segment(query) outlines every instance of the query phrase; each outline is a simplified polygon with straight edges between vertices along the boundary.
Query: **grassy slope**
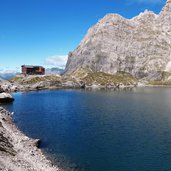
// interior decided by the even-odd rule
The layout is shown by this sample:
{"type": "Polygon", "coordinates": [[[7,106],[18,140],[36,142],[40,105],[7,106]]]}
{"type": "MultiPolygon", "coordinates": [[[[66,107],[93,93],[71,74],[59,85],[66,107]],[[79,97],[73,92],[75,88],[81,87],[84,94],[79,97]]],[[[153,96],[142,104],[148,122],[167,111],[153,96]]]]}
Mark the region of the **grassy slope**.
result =
{"type": "Polygon", "coordinates": [[[21,84],[34,84],[44,81],[49,81],[53,82],[60,81],[60,77],[56,76],[38,76],[24,77],[16,76],[18,77],[13,77],[15,78],[11,79],[11,82],[17,82],[21,84]]]}
{"type": "Polygon", "coordinates": [[[88,69],[80,69],[71,74],[73,75],[72,76],[76,78],[85,82],[87,86],[88,85],[95,84],[104,85],[115,84],[119,84],[121,83],[125,85],[130,84],[135,84],[137,81],[131,74],[122,72],[119,72],[114,75],[109,74],[101,72],[94,72],[88,69]]]}
{"type": "Polygon", "coordinates": [[[162,72],[161,73],[161,79],[156,81],[151,81],[148,83],[149,85],[160,86],[160,85],[165,86],[171,86],[171,81],[167,79],[171,76],[171,73],[169,73],[164,71],[162,72]]]}

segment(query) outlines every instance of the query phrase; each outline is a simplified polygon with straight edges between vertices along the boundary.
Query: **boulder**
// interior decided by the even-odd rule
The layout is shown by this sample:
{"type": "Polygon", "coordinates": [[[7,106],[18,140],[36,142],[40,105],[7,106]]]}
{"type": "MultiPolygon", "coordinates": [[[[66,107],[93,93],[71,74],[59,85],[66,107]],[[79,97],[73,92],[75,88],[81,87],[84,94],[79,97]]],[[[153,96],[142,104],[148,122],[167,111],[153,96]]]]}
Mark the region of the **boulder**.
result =
{"type": "Polygon", "coordinates": [[[39,147],[41,143],[41,140],[40,139],[36,139],[33,141],[33,145],[37,147],[39,147]]]}
{"type": "Polygon", "coordinates": [[[14,100],[14,98],[8,93],[0,93],[0,103],[7,103],[15,101],[14,100]]]}
{"type": "Polygon", "coordinates": [[[2,87],[0,85],[0,93],[3,93],[4,91],[2,87]]]}

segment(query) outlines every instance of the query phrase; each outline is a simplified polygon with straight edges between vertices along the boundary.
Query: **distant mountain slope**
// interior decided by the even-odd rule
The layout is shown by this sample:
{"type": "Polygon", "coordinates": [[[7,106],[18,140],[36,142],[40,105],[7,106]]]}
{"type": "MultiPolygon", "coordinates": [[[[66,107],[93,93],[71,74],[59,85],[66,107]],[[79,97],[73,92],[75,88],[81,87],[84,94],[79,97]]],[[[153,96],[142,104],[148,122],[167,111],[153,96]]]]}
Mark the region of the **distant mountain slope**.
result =
{"type": "Polygon", "coordinates": [[[46,74],[49,75],[59,75],[63,74],[64,70],[64,69],[59,68],[55,67],[53,68],[47,68],[46,70],[46,74]]]}
{"type": "Polygon", "coordinates": [[[4,79],[5,80],[9,80],[14,77],[17,76],[15,75],[19,73],[17,72],[0,72],[0,78],[4,79]]]}
{"type": "Polygon", "coordinates": [[[103,72],[107,73],[114,74],[119,71],[126,72],[131,74],[138,79],[148,77],[160,71],[171,71],[171,0],[167,0],[166,4],[162,10],[159,15],[157,15],[150,11],[146,11],[138,16],[131,19],[126,19],[116,14],[109,14],[99,21],[96,25],[89,29],[88,33],[81,42],[79,46],[71,53],[69,55],[67,63],[65,70],[65,73],[69,74],[79,69],[83,68],[87,68],[93,71],[98,72],[103,72]]]}

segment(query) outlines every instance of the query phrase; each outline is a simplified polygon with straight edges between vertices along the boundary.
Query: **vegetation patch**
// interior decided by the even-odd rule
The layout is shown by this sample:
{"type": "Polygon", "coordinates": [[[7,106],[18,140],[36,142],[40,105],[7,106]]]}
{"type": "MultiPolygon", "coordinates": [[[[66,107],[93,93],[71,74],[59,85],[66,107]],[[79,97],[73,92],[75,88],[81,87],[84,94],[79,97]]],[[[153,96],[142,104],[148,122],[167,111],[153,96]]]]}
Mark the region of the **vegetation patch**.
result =
{"type": "Polygon", "coordinates": [[[9,81],[14,82],[18,82],[22,81],[23,77],[22,77],[17,76],[13,78],[9,81]]]}
{"type": "Polygon", "coordinates": [[[104,86],[108,85],[112,85],[121,84],[121,83],[125,85],[132,85],[136,83],[137,83],[137,79],[134,78],[131,74],[124,72],[118,72],[114,75],[102,72],[94,72],[89,69],[79,69],[81,70],[77,70],[74,74],[71,75],[78,79],[82,80],[86,85],[90,85],[95,84],[104,86]]]}
{"type": "Polygon", "coordinates": [[[171,75],[171,73],[163,71],[161,73],[161,79],[160,80],[152,81],[149,82],[148,85],[159,86],[171,86],[171,80],[169,80],[169,78],[171,75]]]}
{"type": "Polygon", "coordinates": [[[35,84],[41,82],[46,82],[44,81],[49,82],[49,81],[52,82],[58,82],[60,81],[60,77],[56,76],[52,76],[54,75],[50,76],[35,76],[21,77],[15,77],[10,81],[13,82],[17,82],[21,84],[35,84]]]}
{"type": "Polygon", "coordinates": [[[148,85],[159,86],[171,86],[171,81],[152,81],[148,83],[148,85]]]}
{"type": "Polygon", "coordinates": [[[161,73],[162,77],[161,81],[162,80],[164,81],[168,80],[168,79],[171,75],[169,72],[162,71],[161,73]]]}

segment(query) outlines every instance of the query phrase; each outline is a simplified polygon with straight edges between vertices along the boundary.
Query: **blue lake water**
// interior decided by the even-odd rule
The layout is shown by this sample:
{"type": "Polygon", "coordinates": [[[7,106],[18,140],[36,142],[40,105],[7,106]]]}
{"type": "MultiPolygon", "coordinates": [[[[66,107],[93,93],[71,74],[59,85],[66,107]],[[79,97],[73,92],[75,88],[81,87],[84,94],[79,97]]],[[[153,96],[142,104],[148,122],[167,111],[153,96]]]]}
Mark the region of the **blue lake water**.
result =
{"type": "Polygon", "coordinates": [[[15,102],[7,107],[10,111],[15,111],[14,121],[21,130],[29,136],[41,139],[42,143],[41,148],[49,157],[54,159],[54,162],[61,165],[65,170],[92,171],[171,171],[171,88],[137,88],[139,89],[116,91],[107,91],[103,90],[99,91],[71,90],[45,91],[22,93],[18,93],[14,94],[15,102]]]}

